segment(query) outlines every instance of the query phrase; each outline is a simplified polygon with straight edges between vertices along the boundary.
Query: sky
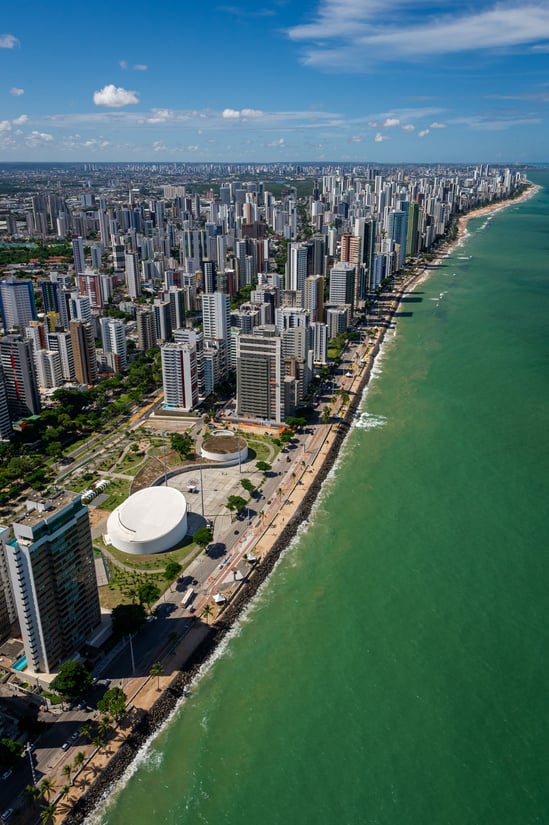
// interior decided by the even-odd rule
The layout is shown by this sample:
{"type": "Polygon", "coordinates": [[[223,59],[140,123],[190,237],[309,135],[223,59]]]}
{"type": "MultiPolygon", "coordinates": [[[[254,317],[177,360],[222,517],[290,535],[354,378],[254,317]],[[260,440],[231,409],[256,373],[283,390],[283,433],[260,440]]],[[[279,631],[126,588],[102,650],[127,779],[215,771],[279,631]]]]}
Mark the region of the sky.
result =
{"type": "Polygon", "coordinates": [[[79,161],[218,162],[345,161],[389,163],[482,162],[549,162],[549,0],[463,0],[258,0],[223,0],[204,3],[199,0],[117,0],[109,5],[28,0],[24,4],[4,3],[0,20],[0,161],[79,161]]]}

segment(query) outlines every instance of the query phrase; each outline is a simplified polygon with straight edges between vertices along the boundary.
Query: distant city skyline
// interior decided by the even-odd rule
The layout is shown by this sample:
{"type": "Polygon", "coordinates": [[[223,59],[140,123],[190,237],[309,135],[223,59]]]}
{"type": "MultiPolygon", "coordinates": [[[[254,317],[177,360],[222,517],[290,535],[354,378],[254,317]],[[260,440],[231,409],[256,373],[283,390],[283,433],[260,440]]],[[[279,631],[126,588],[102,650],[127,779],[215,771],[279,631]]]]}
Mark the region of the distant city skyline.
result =
{"type": "Polygon", "coordinates": [[[268,0],[260,7],[246,0],[235,5],[157,2],[153,5],[122,0],[101,14],[61,1],[52,7],[30,0],[23,9],[12,4],[3,10],[0,26],[0,161],[145,161],[216,162],[338,161],[382,163],[431,162],[547,162],[549,83],[546,70],[549,52],[549,6],[533,0],[505,3],[477,0],[474,9],[449,1],[369,0],[311,0],[292,6],[285,0],[268,0]]]}

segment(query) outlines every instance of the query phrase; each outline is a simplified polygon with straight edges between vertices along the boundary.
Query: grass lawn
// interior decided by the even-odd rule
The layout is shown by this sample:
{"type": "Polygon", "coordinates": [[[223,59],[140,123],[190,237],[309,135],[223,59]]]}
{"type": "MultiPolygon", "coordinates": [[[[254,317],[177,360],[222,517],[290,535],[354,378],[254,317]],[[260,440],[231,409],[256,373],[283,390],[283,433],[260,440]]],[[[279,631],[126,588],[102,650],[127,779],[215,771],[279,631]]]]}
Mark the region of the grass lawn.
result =
{"type": "MultiPolygon", "coordinates": [[[[175,561],[184,566],[190,563],[195,556],[200,552],[200,548],[193,542],[191,536],[186,536],[180,544],[175,548],[167,552],[150,555],[131,555],[117,549],[111,545],[106,548],[111,555],[119,562],[135,570],[138,576],[153,570],[163,570],[169,561],[175,561]]],[[[101,539],[96,539],[96,543],[104,545],[101,539]]]]}
{"type": "Polygon", "coordinates": [[[130,493],[130,482],[126,480],[115,478],[110,480],[109,485],[104,492],[109,496],[101,506],[104,509],[112,511],[124,501],[126,500],[130,493]]]}

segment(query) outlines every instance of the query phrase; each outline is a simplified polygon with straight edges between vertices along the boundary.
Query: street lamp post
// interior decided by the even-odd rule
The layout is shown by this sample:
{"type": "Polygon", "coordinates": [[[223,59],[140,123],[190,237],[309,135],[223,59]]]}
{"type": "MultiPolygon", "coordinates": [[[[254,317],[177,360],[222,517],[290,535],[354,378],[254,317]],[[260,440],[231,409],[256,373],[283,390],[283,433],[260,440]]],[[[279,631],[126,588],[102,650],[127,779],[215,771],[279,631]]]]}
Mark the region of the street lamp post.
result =
{"type": "Polygon", "coordinates": [[[26,746],[26,751],[29,758],[30,765],[33,785],[37,785],[37,780],[31,744],[28,740],[26,746]]]}
{"type": "Polygon", "coordinates": [[[202,453],[202,449],[201,447],[200,456],[200,461],[199,465],[200,479],[201,503],[202,513],[202,517],[205,518],[204,501],[203,479],[202,470],[202,464],[203,458],[202,453]]]}
{"type": "Polygon", "coordinates": [[[132,666],[132,675],[135,675],[135,662],[133,646],[133,638],[132,634],[129,634],[128,638],[129,642],[130,653],[132,666]]]}

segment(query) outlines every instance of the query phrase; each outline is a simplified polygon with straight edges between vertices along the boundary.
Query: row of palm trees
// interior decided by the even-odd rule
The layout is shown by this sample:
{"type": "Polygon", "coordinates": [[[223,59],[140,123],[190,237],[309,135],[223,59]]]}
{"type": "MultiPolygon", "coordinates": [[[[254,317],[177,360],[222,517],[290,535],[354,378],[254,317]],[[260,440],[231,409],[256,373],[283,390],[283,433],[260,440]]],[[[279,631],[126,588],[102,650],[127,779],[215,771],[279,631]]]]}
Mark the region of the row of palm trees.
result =
{"type": "Polygon", "coordinates": [[[68,783],[64,784],[58,791],[58,799],[55,801],[50,801],[50,797],[56,790],[56,786],[54,780],[48,777],[44,778],[39,786],[33,785],[28,785],[25,790],[26,796],[30,804],[34,805],[45,801],[46,804],[41,808],[39,815],[43,825],[49,825],[54,822],[58,807],[59,802],[67,797],[70,791],[71,785],[71,778],[73,770],[77,770],[85,760],[85,756],[84,752],[80,751],[75,756],[73,763],[66,763],[62,769],[62,774],[68,779],[68,783]]]}
{"type": "MultiPolygon", "coordinates": [[[[82,750],[75,754],[74,761],[65,763],[61,770],[61,774],[68,781],[58,789],[54,780],[46,776],[39,785],[28,785],[24,792],[31,805],[46,803],[41,807],[39,815],[43,825],[49,825],[53,823],[58,810],[59,803],[69,795],[73,781],[73,775],[84,763],[86,756],[82,750]],[[51,800],[52,795],[57,791],[57,799],[51,800]]],[[[99,721],[96,726],[87,721],[82,727],[82,735],[88,738],[99,751],[103,748],[113,730],[112,719],[106,714],[99,721]]],[[[87,781],[82,779],[82,786],[87,781]]]]}

